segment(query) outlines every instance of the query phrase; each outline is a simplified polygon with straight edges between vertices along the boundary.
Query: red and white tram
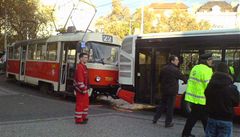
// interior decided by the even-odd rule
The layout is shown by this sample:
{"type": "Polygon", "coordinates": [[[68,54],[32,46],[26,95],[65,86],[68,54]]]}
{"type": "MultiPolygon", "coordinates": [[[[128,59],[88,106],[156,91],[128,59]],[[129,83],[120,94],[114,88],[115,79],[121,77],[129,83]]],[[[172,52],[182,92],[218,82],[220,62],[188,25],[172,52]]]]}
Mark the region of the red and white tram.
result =
{"type": "Polygon", "coordinates": [[[93,89],[93,94],[105,94],[115,96],[115,92],[118,86],[118,60],[119,52],[121,41],[118,37],[96,33],[90,32],[92,33],[75,32],[77,33],[65,33],[50,37],[45,39],[41,39],[20,41],[17,42],[8,47],[7,67],[6,76],[9,78],[13,78],[19,81],[36,85],[40,86],[41,90],[49,92],[56,91],[73,94],[73,88],[72,86],[75,68],[78,61],[78,54],[81,52],[85,52],[89,53],[89,62],[87,65],[89,72],[89,81],[90,85],[93,89]],[[82,40],[84,36],[84,43],[82,40]]]}

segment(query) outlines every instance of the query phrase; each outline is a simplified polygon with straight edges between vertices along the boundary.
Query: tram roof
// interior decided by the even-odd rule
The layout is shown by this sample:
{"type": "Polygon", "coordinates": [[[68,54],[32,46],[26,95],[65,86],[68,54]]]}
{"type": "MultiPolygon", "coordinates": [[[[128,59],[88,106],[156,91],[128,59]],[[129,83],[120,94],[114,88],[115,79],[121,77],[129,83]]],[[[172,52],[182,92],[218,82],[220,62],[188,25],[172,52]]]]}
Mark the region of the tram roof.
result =
{"type": "MultiPolygon", "coordinates": [[[[84,32],[78,32],[74,33],[64,33],[49,37],[47,40],[47,42],[62,41],[82,41],[83,35],[84,37],[84,32]]],[[[90,41],[102,42],[102,37],[106,34],[91,32],[87,32],[84,39],[85,42],[90,41]]],[[[113,36],[111,35],[113,39],[113,41],[111,42],[106,42],[108,43],[117,45],[121,45],[121,40],[117,36],[113,36]]]]}
{"type": "Polygon", "coordinates": [[[134,35],[138,37],[138,39],[149,39],[166,38],[183,37],[188,37],[205,36],[212,36],[223,35],[240,34],[240,29],[221,29],[217,30],[205,30],[193,31],[177,32],[169,32],[157,33],[153,33],[138,35],[134,35]]]}
{"type": "MultiPolygon", "coordinates": [[[[25,44],[40,43],[50,42],[67,41],[81,41],[84,35],[84,32],[77,32],[75,33],[62,33],[57,35],[51,36],[47,38],[39,39],[34,39],[18,41],[15,42],[11,45],[10,46],[21,44],[25,44]]],[[[102,39],[103,35],[105,35],[106,34],[91,32],[87,32],[84,39],[85,42],[89,41],[102,42],[103,42],[102,39]]],[[[116,36],[113,36],[111,35],[113,39],[112,38],[112,42],[105,42],[107,43],[117,45],[121,45],[121,39],[116,36]]]]}

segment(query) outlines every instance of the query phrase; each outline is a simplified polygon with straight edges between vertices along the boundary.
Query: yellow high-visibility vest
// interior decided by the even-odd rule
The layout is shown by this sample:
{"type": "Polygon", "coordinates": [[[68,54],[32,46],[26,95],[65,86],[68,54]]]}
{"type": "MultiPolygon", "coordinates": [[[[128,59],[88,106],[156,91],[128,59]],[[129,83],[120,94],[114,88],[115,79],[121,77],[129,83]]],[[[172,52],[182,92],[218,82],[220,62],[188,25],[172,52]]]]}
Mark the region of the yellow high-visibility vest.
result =
{"type": "Polygon", "coordinates": [[[233,75],[235,74],[234,67],[233,66],[229,66],[230,74],[233,75]]]}
{"type": "Polygon", "coordinates": [[[190,73],[190,75],[188,81],[185,98],[186,101],[190,102],[195,104],[206,105],[206,99],[204,93],[205,90],[211,78],[213,73],[212,68],[208,67],[208,66],[203,64],[199,64],[199,65],[194,66],[190,73]]]}

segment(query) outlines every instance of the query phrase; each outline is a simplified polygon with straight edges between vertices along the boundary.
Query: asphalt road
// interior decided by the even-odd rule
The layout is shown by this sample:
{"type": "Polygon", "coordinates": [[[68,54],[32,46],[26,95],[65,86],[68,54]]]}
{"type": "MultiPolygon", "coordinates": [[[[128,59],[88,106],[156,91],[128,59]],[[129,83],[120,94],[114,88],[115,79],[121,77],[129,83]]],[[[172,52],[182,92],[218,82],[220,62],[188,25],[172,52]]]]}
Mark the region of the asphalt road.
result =
{"type": "MultiPolygon", "coordinates": [[[[123,112],[118,110],[112,109],[112,107],[105,103],[99,102],[91,105],[90,108],[89,123],[86,125],[75,125],[73,116],[75,103],[72,98],[66,99],[59,95],[47,95],[40,92],[37,88],[13,82],[7,82],[3,76],[0,76],[0,137],[78,137],[82,136],[87,137],[180,137],[186,119],[176,114],[174,118],[175,127],[169,128],[164,128],[164,115],[155,126],[151,123],[152,117],[154,113],[150,111],[143,111],[123,112]]],[[[199,123],[193,128],[193,133],[198,137],[204,137],[203,126],[199,123]]],[[[240,137],[240,124],[234,124],[234,137],[240,137]]]]}

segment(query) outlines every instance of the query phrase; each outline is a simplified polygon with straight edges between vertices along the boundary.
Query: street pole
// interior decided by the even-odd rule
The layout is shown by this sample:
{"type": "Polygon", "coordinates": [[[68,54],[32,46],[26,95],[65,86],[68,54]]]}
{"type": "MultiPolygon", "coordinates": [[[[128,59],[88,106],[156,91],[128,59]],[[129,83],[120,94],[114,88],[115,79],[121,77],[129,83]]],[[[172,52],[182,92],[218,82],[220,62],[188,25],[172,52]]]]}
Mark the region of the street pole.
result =
{"type": "Polygon", "coordinates": [[[129,31],[129,35],[132,35],[132,20],[130,18],[130,26],[129,31]]]}
{"type": "Polygon", "coordinates": [[[144,32],[144,0],[142,0],[141,11],[141,34],[145,33],[144,32]]]}

